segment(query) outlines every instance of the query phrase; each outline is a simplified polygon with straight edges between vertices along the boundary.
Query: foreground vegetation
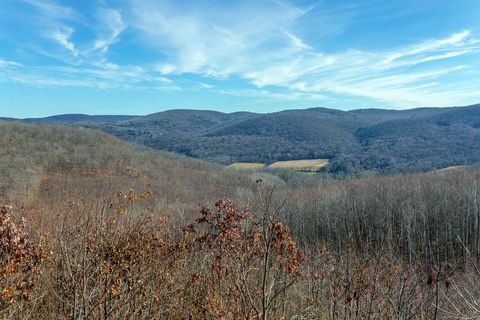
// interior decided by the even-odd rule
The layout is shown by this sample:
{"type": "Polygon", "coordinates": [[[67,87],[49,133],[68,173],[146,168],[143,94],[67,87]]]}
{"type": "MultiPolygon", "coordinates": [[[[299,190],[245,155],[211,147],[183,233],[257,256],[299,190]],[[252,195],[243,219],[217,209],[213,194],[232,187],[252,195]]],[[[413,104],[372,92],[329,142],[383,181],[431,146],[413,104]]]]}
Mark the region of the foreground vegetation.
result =
{"type": "Polygon", "coordinates": [[[294,172],[277,176],[261,172],[234,172],[200,162],[135,147],[95,131],[61,127],[14,124],[3,132],[3,154],[4,171],[11,177],[0,197],[0,318],[7,319],[478,319],[480,315],[479,298],[480,262],[480,171],[472,168],[460,168],[421,174],[363,178],[339,181],[303,176],[301,184],[294,172]],[[25,167],[38,173],[38,183],[14,184],[25,167]],[[47,141],[55,146],[56,157],[49,157],[47,141]],[[116,170],[121,159],[131,170],[116,170]],[[26,165],[16,171],[17,160],[26,165]],[[59,158],[69,169],[56,165],[59,158]],[[114,144],[116,149],[103,148],[114,144]]]}
{"type": "Polygon", "coordinates": [[[223,200],[202,209],[188,221],[179,221],[165,212],[153,210],[155,193],[124,190],[84,193],[72,190],[58,199],[38,199],[27,206],[1,209],[0,234],[2,241],[2,284],[1,307],[2,317],[8,319],[31,318],[113,319],[124,318],[149,319],[282,319],[429,319],[478,318],[479,245],[477,191],[478,172],[455,171],[444,174],[417,175],[345,182],[330,182],[317,189],[286,191],[258,182],[259,194],[234,201],[223,200]]]}

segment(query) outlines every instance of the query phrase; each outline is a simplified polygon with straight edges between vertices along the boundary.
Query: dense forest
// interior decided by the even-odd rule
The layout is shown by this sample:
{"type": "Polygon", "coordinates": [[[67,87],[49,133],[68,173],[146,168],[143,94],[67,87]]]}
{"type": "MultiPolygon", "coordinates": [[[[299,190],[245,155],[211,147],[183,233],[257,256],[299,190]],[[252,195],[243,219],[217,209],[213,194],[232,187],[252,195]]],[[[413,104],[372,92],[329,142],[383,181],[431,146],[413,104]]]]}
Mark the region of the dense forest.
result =
{"type": "Polygon", "coordinates": [[[473,319],[479,318],[480,200],[480,170],[462,167],[423,173],[337,179],[282,171],[259,172],[230,170],[225,167],[128,143],[100,131],[70,126],[0,122],[1,168],[0,213],[0,285],[0,317],[4,319],[378,319],[473,319]]]}

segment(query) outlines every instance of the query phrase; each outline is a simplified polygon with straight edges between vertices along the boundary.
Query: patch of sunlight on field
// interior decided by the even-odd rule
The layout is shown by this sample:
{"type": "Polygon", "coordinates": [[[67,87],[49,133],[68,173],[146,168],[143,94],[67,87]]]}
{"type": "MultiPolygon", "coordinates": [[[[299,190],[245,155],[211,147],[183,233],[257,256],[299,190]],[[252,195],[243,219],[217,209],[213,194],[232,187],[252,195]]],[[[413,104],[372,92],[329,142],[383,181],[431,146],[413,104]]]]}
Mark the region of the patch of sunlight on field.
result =
{"type": "Polygon", "coordinates": [[[276,162],[269,166],[271,168],[294,169],[296,170],[309,171],[318,171],[322,168],[328,165],[328,160],[324,159],[314,159],[310,160],[300,160],[282,161],[276,162]]]}
{"type": "Polygon", "coordinates": [[[464,169],[470,167],[467,165],[460,165],[456,166],[451,166],[435,170],[440,172],[447,171],[456,170],[460,169],[464,169]]]}
{"type": "Polygon", "coordinates": [[[262,163],[253,163],[241,162],[237,162],[239,163],[234,163],[228,166],[228,168],[239,169],[255,170],[264,168],[266,166],[262,163]]]}

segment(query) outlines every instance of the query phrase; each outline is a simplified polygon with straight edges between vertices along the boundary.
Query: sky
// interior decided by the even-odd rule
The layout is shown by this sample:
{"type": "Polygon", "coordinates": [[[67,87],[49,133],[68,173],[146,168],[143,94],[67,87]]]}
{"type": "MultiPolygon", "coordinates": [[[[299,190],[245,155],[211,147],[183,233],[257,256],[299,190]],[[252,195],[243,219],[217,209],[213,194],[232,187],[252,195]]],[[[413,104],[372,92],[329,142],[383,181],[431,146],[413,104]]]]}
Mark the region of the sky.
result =
{"type": "Polygon", "coordinates": [[[381,108],[396,109],[468,105],[480,102],[480,0],[360,0],[356,1],[326,0],[252,0],[230,1],[216,0],[0,0],[0,117],[38,117],[65,113],[142,115],[177,108],[204,109],[232,112],[238,111],[271,112],[295,108],[324,107],[346,110],[361,108],[381,108]]]}

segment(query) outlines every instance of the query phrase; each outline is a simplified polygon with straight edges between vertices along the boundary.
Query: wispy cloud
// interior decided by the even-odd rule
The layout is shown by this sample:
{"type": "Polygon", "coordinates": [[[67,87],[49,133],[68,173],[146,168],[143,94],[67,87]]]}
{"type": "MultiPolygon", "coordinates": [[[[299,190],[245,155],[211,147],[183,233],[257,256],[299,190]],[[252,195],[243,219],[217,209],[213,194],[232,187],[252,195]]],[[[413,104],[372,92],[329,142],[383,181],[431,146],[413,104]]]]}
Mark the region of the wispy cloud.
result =
{"type": "Polygon", "coordinates": [[[74,44],[70,39],[74,32],[74,29],[69,27],[59,26],[52,31],[48,33],[48,37],[49,37],[54,40],[63,47],[69,51],[76,57],[78,57],[78,50],[76,49],[74,44]]]}
{"type": "Polygon", "coordinates": [[[266,101],[273,99],[281,101],[290,101],[290,102],[298,100],[319,101],[323,101],[328,100],[328,97],[318,93],[312,92],[292,92],[288,91],[278,92],[273,92],[268,90],[260,89],[220,89],[219,92],[225,95],[230,95],[240,97],[245,97],[258,98],[262,99],[266,101]]]}
{"type": "Polygon", "coordinates": [[[13,61],[5,60],[0,58],[0,68],[3,68],[11,66],[21,67],[22,65],[23,64],[13,61]]]}
{"type": "Polygon", "coordinates": [[[71,8],[57,4],[56,2],[49,0],[20,0],[29,5],[36,10],[36,14],[30,20],[36,30],[44,37],[52,41],[58,45],[76,58],[78,57],[79,51],[71,38],[75,32],[75,28],[70,25],[73,21],[79,21],[83,19],[76,11],[71,8]]]}
{"type": "MultiPolygon", "coordinates": [[[[101,6],[93,7],[96,14],[91,17],[86,18],[73,9],[50,0],[21,0],[36,10],[35,16],[31,19],[38,30],[39,35],[54,42],[59,48],[46,45],[40,46],[32,44],[26,47],[43,56],[55,59],[59,63],[44,65],[35,65],[13,71],[9,68],[4,68],[3,81],[8,81],[44,87],[83,87],[103,89],[123,89],[134,90],[146,88],[161,88],[173,86],[171,80],[147,72],[144,67],[132,65],[119,65],[109,61],[107,55],[110,47],[117,42],[120,35],[127,27],[119,11],[107,7],[105,2],[101,6]],[[77,43],[73,40],[77,31],[74,26],[89,30],[89,37],[78,37],[77,43]]],[[[13,63],[0,60],[0,67],[13,63]]]]}
{"type": "Polygon", "coordinates": [[[108,69],[108,68],[67,66],[65,67],[49,66],[39,67],[25,67],[16,63],[0,60],[0,82],[5,81],[32,85],[42,87],[74,87],[104,89],[141,90],[177,90],[179,89],[174,82],[165,77],[155,75],[148,72],[143,68],[135,66],[124,66],[108,69]]]}
{"type": "Polygon", "coordinates": [[[199,82],[198,85],[202,88],[207,89],[211,89],[215,87],[214,85],[202,82],[199,82]]]}
{"type": "MultiPolygon", "coordinates": [[[[31,8],[32,20],[26,22],[43,41],[29,43],[28,48],[43,57],[48,63],[32,64],[0,60],[3,81],[12,81],[40,86],[73,86],[106,89],[142,90],[146,89],[177,90],[182,89],[205,90],[210,93],[263,100],[284,101],[329,101],[340,96],[401,106],[460,104],[463,97],[472,97],[471,89],[480,84],[478,68],[473,68],[474,58],[480,59],[480,36],[476,29],[445,32],[429,38],[411,37],[401,43],[375,46],[345,46],[341,37],[356,14],[377,13],[379,1],[336,4],[317,2],[310,6],[282,0],[249,0],[229,2],[214,1],[140,0],[105,1],[101,0],[90,2],[86,9],[71,1],[51,0],[20,0],[31,8]],[[332,48],[328,48],[328,40],[337,36],[342,45],[332,48]],[[137,58],[137,47],[140,55],[144,54],[148,59],[137,58]],[[449,85],[449,79],[455,79],[454,85],[449,85]],[[119,51],[128,46],[129,52],[119,51]]],[[[429,7],[422,2],[423,11],[429,7]]]]}
{"type": "Polygon", "coordinates": [[[394,63],[393,67],[416,64],[431,61],[448,58],[468,53],[476,49],[470,46],[477,40],[469,37],[472,33],[468,30],[457,33],[445,38],[430,40],[411,46],[407,46],[406,48],[387,54],[387,58],[381,62],[381,66],[390,66],[394,63]],[[415,60],[408,60],[413,57],[415,60]]]}
{"type": "Polygon", "coordinates": [[[97,14],[99,23],[98,24],[98,33],[100,33],[100,37],[94,41],[93,50],[99,50],[104,53],[108,50],[109,46],[113,44],[117,41],[117,37],[127,28],[119,11],[113,9],[105,8],[100,8],[97,14]]]}
{"type": "MultiPolygon", "coordinates": [[[[247,13],[240,7],[191,8],[182,12],[174,11],[172,3],[143,0],[131,1],[136,19],[136,27],[146,34],[150,44],[167,53],[167,60],[158,65],[162,74],[184,74],[193,73],[221,79],[233,76],[247,80],[262,90],[262,95],[268,92],[268,87],[272,86],[290,90],[291,97],[296,97],[300,94],[315,94],[323,97],[333,94],[343,94],[365,97],[382,101],[396,101],[397,106],[421,104],[449,103],[441,99],[444,89],[431,79],[462,72],[463,68],[445,68],[438,71],[438,66],[428,65],[435,61],[450,59],[479,52],[477,41],[471,31],[466,30],[443,37],[403,46],[391,51],[385,50],[369,51],[349,49],[343,52],[329,53],[314,49],[306,40],[295,34],[294,27],[310,9],[277,2],[265,6],[265,2],[249,3],[250,9],[247,13]],[[423,72],[416,71],[414,67],[427,69],[423,72]],[[422,86],[422,81],[429,81],[429,86],[422,86]],[[236,14],[235,18],[230,17],[232,12],[236,14]]],[[[271,91],[272,98],[276,95],[271,91]]]]}
{"type": "Polygon", "coordinates": [[[80,20],[81,16],[74,10],[68,7],[60,5],[52,1],[48,0],[21,0],[21,1],[30,5],[40,10],[43,14],[56,19],[67,20],[80,20]]]}
{"type": "MultiPolygon", "coordinates": [[[[21,0],[37,9],[38,13],[33,20],[36,21],[41,34],[45,37],[52,40],[73,55],[77,64],[83,60],[83,62],[93,62],[97,61],[107,64],[105,57],[108,51],[109,47],[117,41],[119,36],[126,28],[123,18],[119,11],[103,6],[95,8],[96,13],[93,18],[86,18],[77,12],[72,8],[60,5],[51,0],[41,0],[37,1],[29,0],[21,0]],[[96,37],[92,39],[83,40],[78,46],[72,39],[76,31],[74,24],[79,25],[90,30],[96,37]]],[[[71,62],[68,58],[65,62],[71,62]]]]}
{"type": "Polygon", "coordinates": [[[173,59],[166,64],[170,72],[182,73],[195,72],[220,77],[234,73],[243,68],[255,63],[255,58],[262,60],[268,58],[254,57],[260,47],[271,57],[281,44],[287,41],[291,44],[286,49],[298,52],[304,44],[290,32],[286,31],[296,19],[305,14],[306,10],[279,2],[275,3],[258,1],[233,2],[231,6],[191,6],[182,8],[186,12],[178,12],[172,2],[145,1],[130,1],[135,17],[135,27],[144,33],[152,46],[160,49],[173,59]]]}

